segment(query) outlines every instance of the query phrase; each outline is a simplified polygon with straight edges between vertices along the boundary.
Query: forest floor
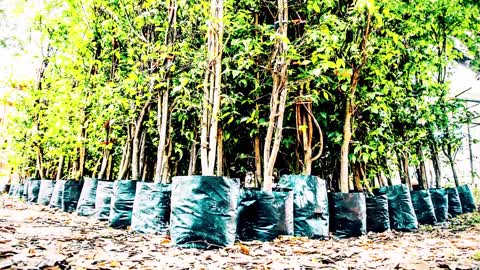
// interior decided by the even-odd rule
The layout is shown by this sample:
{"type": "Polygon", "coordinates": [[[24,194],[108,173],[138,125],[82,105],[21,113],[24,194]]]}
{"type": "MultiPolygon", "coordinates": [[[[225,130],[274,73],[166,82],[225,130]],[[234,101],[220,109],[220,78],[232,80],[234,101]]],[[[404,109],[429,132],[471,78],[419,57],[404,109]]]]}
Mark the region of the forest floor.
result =
{"type": "Polygon", "coordinates": [[[411,233],[388,232],[349,239],[320,241],[294,237],[282,237],[272,242],[244,242],[224,249],[214,250],[178,249],[173,246],[168,238],[152,235],[142,235],[126,230],[117,230],[109,228],[105,223],[100,223],[91,218],[82,217],[46,207],[26,204],[1,194],[0,199],[0,269],[423,269],[480,269],[480,213],[466,214],[441,227],[422,227],[419,232],[411,233]]]}

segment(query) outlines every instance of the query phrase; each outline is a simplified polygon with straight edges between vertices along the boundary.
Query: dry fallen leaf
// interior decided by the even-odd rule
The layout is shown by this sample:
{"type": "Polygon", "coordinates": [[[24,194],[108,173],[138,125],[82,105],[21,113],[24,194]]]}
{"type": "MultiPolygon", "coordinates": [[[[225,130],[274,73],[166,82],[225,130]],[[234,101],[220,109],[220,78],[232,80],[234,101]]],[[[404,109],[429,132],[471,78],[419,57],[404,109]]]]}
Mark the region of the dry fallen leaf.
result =
{"type": "Polygon", "coordinates": [[[250,249],[246,246],[240,243],[238,244],[242,253],[246,255],[250,255],[250,249]]]}
{"type": "Polygon", "coordinates": [[[161,242],[161,244],[171,244],[171,240],[168,238],[163,238],[161,242]]]}
{"type": "Polygon", "coordinates": [[[119,267],[121,264],[117,261],[113,260],[115,261],[111,261],[109,265],[111,266],[109,267],[119,267]]]}
{"type": "Polygon", "coordinates": [[[58,270],[62,269],[58,266],[47,266],[49,267],[44,267],[41,269],[48,270],[58,270]]]}

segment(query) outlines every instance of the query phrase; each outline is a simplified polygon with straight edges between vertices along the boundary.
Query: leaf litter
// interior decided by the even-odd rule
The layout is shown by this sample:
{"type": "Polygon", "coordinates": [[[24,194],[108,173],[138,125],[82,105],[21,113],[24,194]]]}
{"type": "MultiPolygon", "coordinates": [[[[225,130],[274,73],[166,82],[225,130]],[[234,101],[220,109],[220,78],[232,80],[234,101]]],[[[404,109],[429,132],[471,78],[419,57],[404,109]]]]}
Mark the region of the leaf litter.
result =
{"type": "Polygon", "coordinates": [[[392,231],[381,233],[373,233],[357,238],[344,239],[312,240],[303,237],[285,236],[280,237],[271,242],[242,242],[226,248],[215,250],[181,249],[175,248],[168,237],[156,235],[143,235],[127,230],[117,230],[109,228],[105,222],[99,222],[91,218],[78,216],[43,206],[25,204],[2,194],[0,198],[0,269],[233,269],[407,269],[412,270],[435,269],[480,269],[480,214],[476,213],[464,215],[443,226],[427,226],[414,233],[404,233],[392,231]]]}

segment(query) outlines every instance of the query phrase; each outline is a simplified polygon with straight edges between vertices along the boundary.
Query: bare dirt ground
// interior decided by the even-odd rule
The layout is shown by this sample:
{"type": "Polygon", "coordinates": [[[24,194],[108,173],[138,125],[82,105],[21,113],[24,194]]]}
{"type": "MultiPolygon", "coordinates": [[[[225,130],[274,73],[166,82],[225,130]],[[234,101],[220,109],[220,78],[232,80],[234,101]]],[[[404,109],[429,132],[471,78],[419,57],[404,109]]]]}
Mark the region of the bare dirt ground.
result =
{"type": "Polygon", "coordinates": [[[37,205],[29,205],[2,195],[0,199],[0,269],[423,269],[480,269],[480,214],[466,214],[441,227],[423,227],[419,232],[413,233],[388,232],[379,234],[369,234],[363,237],[351,239],[320,241],[294,237],[282,237],[271,243],[252,242],[238,243],[234,246],[218,250],[176,249],[168,238],[152,235],[142,235],[126,230],[115,230],[91,218],[87,218],[37,205]]]}

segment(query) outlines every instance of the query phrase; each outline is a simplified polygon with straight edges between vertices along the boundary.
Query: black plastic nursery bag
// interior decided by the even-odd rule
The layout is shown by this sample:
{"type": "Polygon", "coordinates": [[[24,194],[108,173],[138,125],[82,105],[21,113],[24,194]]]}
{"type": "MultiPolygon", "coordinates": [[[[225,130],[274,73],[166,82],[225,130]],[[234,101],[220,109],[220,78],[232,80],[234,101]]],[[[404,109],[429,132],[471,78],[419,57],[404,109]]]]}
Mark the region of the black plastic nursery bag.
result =
{"type": "Polygon", "coordinates": [[[96,195],[98,180],[94,178],[90,178],[84,177],[83,185],[80,196],[78,202],[76,212],[81,216],[91,216],[95,214],[95,203],[96,195]]]}
{"type": "Polygon", "coordinates": [[[82,189],[83,185],[83,181],[73,180],[67,180],[64,185],[64,189],[62,199],[62,207],[63,211],[68,212],[70,213],[75,211],[77,207],[78,202],[82,189]]]}
{"type": "Polygon", "coordinates": [[[29,182],[28,187],[28,191],[27,202],[32,203],[37,203],[38,199],[38,196],[40,188],[41,180],[36,179],[32,179],[27,182],[29,182]]]}
{"type": "Polygon", "coordinates": [[[26,179],[23,184],[23,191],[21,197],[26,203],[28,200],[28,192],[30,181],[30,179],[26,179]]]}
{"type": "Polygon", "coordinates": [[[113,188],[113,193],[111,201],[110,209],[109,222],[110,227],[115,228],[126,228],[131,225],[132,214],[134,201],[135,197],[136,187],[137,181],[127,180],[115,180],[113,188]]]}
{"type": "Polygon", "coordinates": [[[54,187],[51,198],[49,206],[52,208],[62,208],[62,201],[65,184],[66,180],[57,180],[54,187]]]}
{"type": "Polygon", "coordinates": [[[357,237],[366,234],[366,225],[367,221],[366,208],[366,201],[364,193],[344,193],[338,192],[338,193],[329,193],[330,203],[331,229],[334,235],[340,238],[357,237]]]}
{"type": "Polygon", "coordinates": [[[457,187],[457,189],[460,199],[462,207],[463,212],[465,213],[474,212],[476,208],[475,200],[471,189],[469,185],[462,185],[457,187]]]}
{"type": "Polygon", "coordinates": [[[40,183],[40,187],[38,195],[38,204],[43,205],[49,205],[55,185],[55,181],[53,180],[41,180],[40,183]]]}
{"type": "Polygon", "coordinates": [[[97,184],[96,198],[95,201],[95,217],[100,221],[107,221],[109,218],[110,212],[111,200],[113,195],[113,191],[114,181],[101,181],[99,180],[97,184]]]}
{"type": "Polygon", "coordinates": [[[435,214],[438,223],[439,222],[444,222],[447,220],[448,216],[448,195],[446,190],[444,189],[430,189],[429,191],[434,208],[435,214]]]}
{"type": "Polygon", "coordinates": [[[170,213],[171,185],[159,183],[138,182],[137,185],[135,198],[133,206],[133,211],[132,215],[131,228],[135,231],[143,233],[152,233],[167,234],[168,232],[170,221],[170,213]]]}
{"type": "Polygon", "coordinates": [[[15,192],[18,187],[18,184],[11,184],[8,193],[9,196],[13,196],[15,192]]]}
{"type": "Polygon", "coordinates": [[[390,225],[388,203],[388,199],[386,194],[380,194],[372,196],[367,196],[366,199],[367,227],[367,231],[376,232],[383,232],[390,229],[390,225]]]}
{"type": "Polygon", "coordinates": [[[293,235],[294,231],[294,196],[291,189],[279,189],[273,192],[269,192],[253,188],[241,189],[238,208],[237,229],[237,234],[240,240],[245,241],[253,240],[270,241],[281,235],[293,235]]]}
{"type": "Polygon", "coordinates": [[[22,198],[23,198],[24,186],[23,182],[22,184],[20,184],[16,185],[14,192],[13,197],[22,198]]]}
{"type": "Polygon", "coordinates": [[[329,234],[329,212],[327,188],[325,180],[321,179],[318,177],[310,175],[285,175],[280,178],[279,185],[280,187],[292,189],[294,194],[294,235],[299,236],[305,236],[314,239],[321,239],[328,238],[329,234]]]}
{"type": "Polygon", "coordinates": [[[437,221],[433,204],[430,194],[428,190],[415,190],[411,192],[412,204],[413,204],[416,216],[419,224],[427,224],[434,225],[437,221]]]}
{"type": "Polygon", "coordinates": [[[418,230],[418,222],[416,217],[409,190],[405,184],[401,184],[397,185],[382,187],[378,190],[381,192],[386,192],[388,199],[389,208],[390,224],[391,229],[399,231],[404,231],[409,232],[418,230]]]}
{"type": "Polygon", "coordinates": [[[462,214],[463,212],[459,194],[456,188],[446,188],[445,190],[447,191],[448,197],[448,210],[449,214],[453,217],[455,217],[462,214]]]}
{"type": "Polygon", "coordinates": [[[235,240],[236,226],[237,207],[239,192],[239,184],[238,180],[225,177],[205,176],[183,176],[173,178],[172,186],[171,205],[171,238],[174,244],[181,247],[196,248],[215,248],[233,245],[235,240]]]}

